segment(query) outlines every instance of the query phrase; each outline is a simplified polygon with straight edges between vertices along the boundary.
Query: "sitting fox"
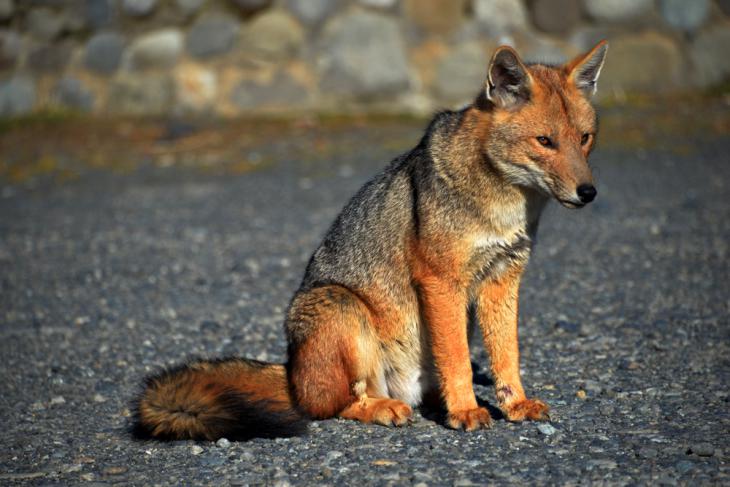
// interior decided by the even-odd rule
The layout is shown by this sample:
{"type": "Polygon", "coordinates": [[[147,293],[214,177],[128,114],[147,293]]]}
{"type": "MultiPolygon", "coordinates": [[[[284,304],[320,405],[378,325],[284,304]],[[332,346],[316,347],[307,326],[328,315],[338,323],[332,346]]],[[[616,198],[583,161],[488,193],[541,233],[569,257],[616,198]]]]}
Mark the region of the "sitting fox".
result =
{"type": "Polygon", "coordinates": [[[485,83],[473,103],[460,110],[437,113],[417,146],[394,161],[359,190],[336,219],[311,258],[302,281],[288,308],[285,324],[288,341],[288,363],[272,364],[239,358],[193,362],[149,378],[137,404],[136,434],[161,439],[243,439],[301,434],[307,420],[339,417],[399,427],[408,423],[414,407],[430,396],[441,400],[448,427],[470,431],[491,425],[490,412],[478,404],[473,390],[469,343],[468,309],[474,310],[491,364],[498,405],[509,421],[549,420],[547,404],[526,395],[520,380],[518,341],[518,289],[543,208],[552,196],[567,208],[581,208],[597,196],[587,158],[596,141],[596,114],[590,103],[607,49],[605,41],[561,67],[523,63],[512,47],[498,47],[490,62],[485,83]]]}

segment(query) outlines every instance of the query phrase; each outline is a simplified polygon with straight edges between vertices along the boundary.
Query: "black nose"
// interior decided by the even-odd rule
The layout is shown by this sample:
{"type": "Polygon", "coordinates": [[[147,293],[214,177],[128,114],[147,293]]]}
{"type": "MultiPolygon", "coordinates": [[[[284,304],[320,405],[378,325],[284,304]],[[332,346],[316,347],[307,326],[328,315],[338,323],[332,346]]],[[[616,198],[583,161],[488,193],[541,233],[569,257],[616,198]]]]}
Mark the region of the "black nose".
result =
{"type": "Polygon", "coordinates": [[[597,191],[593,185],[589,184],[583,184],[577,187],[577,194],[582,203],[588,203],[594,200],[597,194],[597,191]]]}

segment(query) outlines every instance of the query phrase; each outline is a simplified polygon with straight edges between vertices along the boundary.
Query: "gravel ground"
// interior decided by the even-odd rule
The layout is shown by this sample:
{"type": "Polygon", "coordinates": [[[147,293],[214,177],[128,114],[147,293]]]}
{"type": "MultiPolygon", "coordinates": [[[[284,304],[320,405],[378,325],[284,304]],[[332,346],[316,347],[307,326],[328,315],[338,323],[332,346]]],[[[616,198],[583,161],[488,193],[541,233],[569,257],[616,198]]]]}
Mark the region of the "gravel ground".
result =
{"type": "MultiPolygon", "coordinates": [[[[0,484],[65,485],[77,483],[159,485],[200,484],[460,485],[487,484],[730,484],[729,322],[728,240],[730,236],[730,146],[726,108],[716,108],[714,114],[670,124],[674,132],[664,134],[666,115],[610,110],[606,136],[594,157],[599,191],[597,202],[578,212],[550,206],[521,293],[521,339],[523,378],[527,391],[551,404],[553,422],[513,424],[499,419],[491,430],[467,433],[448,430],[424,411],[409,428],[391,429],[338,420],[313,422],[306,437],[241,443],[139,442],[128,436],[129,404],[144,375],[193,356],[242,355],[270,361],[284,361],[283,312],[313,249],[344,201],[389,159],[417,142],[423,123],[400,121],[359,123],[334,129],[303,128],[266,135],[245,156],[265,162],[242,171],[200,169],[162,157],[163,165],[150,160],[127,172],[91,166],[67,181],[46,178],[0,179],[0,417],[4,425],[0,446],[0,484]],[[700,127],[710,117],[715,129],[684,131],[683,127],[700,127]],[[633,129],[624,128],[620,120],[634,120],[633,129]]],[[[474,350],[476,393],[494,405],[485,353],[474,350]]]]}

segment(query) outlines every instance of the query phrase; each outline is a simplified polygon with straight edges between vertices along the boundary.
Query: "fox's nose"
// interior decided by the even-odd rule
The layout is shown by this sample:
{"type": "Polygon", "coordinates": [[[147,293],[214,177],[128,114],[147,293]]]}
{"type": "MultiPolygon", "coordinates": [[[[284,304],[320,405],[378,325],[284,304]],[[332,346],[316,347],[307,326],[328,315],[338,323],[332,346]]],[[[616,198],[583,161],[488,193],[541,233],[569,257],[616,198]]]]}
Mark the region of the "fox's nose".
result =
{"type": "Polygon", "coordinates": [[[597,191],[593,185],[589,184],[583,184],[577,187],[577,194],[582,203],[588,203],[594,200],[597,194],[597,191]]]}

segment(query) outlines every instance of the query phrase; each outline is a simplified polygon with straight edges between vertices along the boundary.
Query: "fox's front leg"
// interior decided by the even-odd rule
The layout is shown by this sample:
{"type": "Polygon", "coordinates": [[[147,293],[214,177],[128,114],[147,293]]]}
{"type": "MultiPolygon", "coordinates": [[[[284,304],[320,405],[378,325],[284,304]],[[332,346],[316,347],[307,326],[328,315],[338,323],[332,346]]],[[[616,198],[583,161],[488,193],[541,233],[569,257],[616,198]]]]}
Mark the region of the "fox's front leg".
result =
{"type": "Polygon", "coordinates": [[[478,315],[486,350],[490,356],[492,373],[495,383],[496,395],[500,407],[510,421],[535,420],[549,420],[548,406],[538,399],[527,399],[520,379],[518,337],[518,290],[523,268],[515,268],[494,280],[488,280],[483,283],[480,291],[478,303],[478,315]]]}
{"type": "Polygon", "coordinates": [[[472,385],[472,372],[467,334],[466,317],[466,296],[459,288],[446,280],[431,278],[421,283],[422,299],[424,317],[430,332],[432,351],[440,381],[441,391],[447,410],[447,425],[452,428],[470,431],[491,424],[491,417],[486,409],[478,406],[472,385]]]}

